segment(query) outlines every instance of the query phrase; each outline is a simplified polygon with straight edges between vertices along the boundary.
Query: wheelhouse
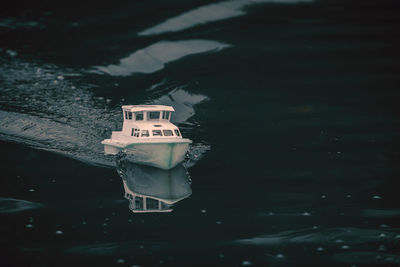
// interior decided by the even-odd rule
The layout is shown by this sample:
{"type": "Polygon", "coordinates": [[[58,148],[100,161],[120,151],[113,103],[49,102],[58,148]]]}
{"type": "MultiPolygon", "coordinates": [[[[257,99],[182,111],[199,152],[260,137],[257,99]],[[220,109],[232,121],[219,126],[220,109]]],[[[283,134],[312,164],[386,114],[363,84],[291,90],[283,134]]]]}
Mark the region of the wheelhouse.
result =
{"type": "Polygon", "coordinates": [[[175,125],[170,122],[173,110],[173,107],[160,105],[128,105],[126,106],[122,106],[124,122],[122,132],[123,136],[129,136],[135,138],[182,138],[180,131],[175,125]]]}

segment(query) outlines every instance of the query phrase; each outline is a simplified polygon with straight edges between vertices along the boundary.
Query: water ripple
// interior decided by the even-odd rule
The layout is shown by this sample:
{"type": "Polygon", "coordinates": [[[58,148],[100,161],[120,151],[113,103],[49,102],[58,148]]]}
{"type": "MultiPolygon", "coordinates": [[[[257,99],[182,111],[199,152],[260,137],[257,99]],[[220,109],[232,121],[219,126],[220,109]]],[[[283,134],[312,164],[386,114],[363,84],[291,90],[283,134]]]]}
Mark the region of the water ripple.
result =
{"type": "Polygon", "coordinates": [[[231,45],[209,40],[184,40],[182,41],[161,41],[139,50],[120,60],[120,63],[116,65],[112,64],[107,66],[98,66],[94,68],[98,70],[93,72],[98,73],[106,73],[113,76],[128,76],[135,73],[143,73],[147,74],[156,72],[163,69],[167,63],[175,61],[183,57],[190,55],[208,52],[215,52],[221,50],[230,46],[231,45]]]}
{"type": "Polygon", "coordinates": [[[39,208],[43,206],[42,204],[29,201],[20,199],[10,198],[0,198],[0,213],[14,213],[21,212],[27,210],[39,208]]]}
{"type": "Polygon", "coordinates": [[[142,31],[138,33],[139,36],[143,36],[159,34],[170,32],[177,32],[203,24],[227,19],[245,15],[246,13],[245,8],[252,5],[266,3],[292,4],[312,2],[312,0],[231,0],[202,6],[197,8],[183,13],[175,17],[169,19],[159,24],[142,31]]]}

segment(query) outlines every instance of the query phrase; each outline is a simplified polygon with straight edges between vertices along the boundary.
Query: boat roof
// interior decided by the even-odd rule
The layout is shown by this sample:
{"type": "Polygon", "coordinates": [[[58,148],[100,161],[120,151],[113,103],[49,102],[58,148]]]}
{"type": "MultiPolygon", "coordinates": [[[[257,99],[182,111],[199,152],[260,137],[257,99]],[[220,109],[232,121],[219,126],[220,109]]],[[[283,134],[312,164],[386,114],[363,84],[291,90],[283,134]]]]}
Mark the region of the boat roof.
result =
{"type": "Polygon", "coordinates": [[[121,109],[133,112],[146,111],[174,111],[174,108],[170,106],[160,105],[125,105],[121,107],[123,108],[121,109]]]}

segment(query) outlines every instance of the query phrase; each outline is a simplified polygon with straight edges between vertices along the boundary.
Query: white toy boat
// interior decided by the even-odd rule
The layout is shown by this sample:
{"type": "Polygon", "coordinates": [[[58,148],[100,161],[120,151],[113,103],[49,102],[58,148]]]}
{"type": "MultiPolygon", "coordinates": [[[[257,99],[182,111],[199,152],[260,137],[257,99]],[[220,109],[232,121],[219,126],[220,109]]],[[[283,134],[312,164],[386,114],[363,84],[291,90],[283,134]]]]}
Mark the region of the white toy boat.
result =
{"type": "Polygon", "coordinates": [[[126,105],[122,107],[124,120],[122,131],[113,131],[110,139],[106,139],[101,142],[104,146],[104,150],[105,154],[117,155],[120,151],[126,153],[128,157],[131,161],[167,170],[172,168],[184,160],[187,151],[188,151],[191,140],[183,138],[177,126],[170,122],[171,114],[174,110],[172,106],[154,105],[126,105]]]}

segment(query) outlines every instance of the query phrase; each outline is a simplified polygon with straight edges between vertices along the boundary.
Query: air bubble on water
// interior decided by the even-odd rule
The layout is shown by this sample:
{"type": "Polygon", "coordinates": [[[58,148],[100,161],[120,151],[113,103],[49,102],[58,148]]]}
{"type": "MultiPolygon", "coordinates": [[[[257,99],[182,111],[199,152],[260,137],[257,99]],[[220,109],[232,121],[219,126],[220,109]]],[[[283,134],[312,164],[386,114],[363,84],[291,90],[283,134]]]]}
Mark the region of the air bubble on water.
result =
{"type": "Polygon", "coordinates": [[[121,258],[119,260],[118,258],[116,262],[120,264],[125,263],[125,260],[121,258]]]}
{"type": "Polygon", "coordinates": [[[28,191],[30,192],[34,192],[36,190],[34,189],[29,189],[28,191]]]}
{"type": "Polygon", "coordinates": [[[103,223],[103,226],[107,226],[108,224],[107,223],[103,223]]]}
{"type": "Polygon", "coordinates": [[[243,260],[245,261],[242,261],[242,266],[248,266],[252,265],[252,262],[247,260],[243,260]]]}
{"type": "Polygon", "coordinates": [[[400,235],[396,235],[395,237],[396,239],[400,239],[400,235]]]}
{"type": "Polygon", "coordinates": [[[53,81],[54,84],[58,84],[59,82],[56,80],[53,81]]]}
{"type": "Polygon", "coordinates": [[[304,216],[311,216],[311,213],[307,212],[305,212],[301,215],[304,216]]]}
{"type": "Polygon", "coordinates": [[[276,214],[274,212],[270,212],[269,211],[268,215],[272,216],[276,214]]]}
{"type": "Polygon", "coordinates": [[[328,197],[325,195],[321,195],[322,200],[323,199],[326,199],[328,197]]]}
{"type": "Polygon", "coordinates": [[[341,154],[343,152],[338,151],[337,154],[341,154]]]}
{"type": "Polygon", "coordinates": [[[319,227],[317,226],[313,226],[312,229],[315,230],[319,229],[319,227]]]}
{"type": "Polygon", "coordinates": [[[345,196],[348,198],[350,198],[353,197],[349,194],[345,196]]]}
{"type": "Polygon", "coordinates": [[[56,77],[58,78],[56,79],[60,80],[64,80],[64,77],[61,75],[60,75],[56,77]]]}
{"type": "Polygon", "coordinates": [[[381,224],[380,227],[383,228],[387,228],[390,227],[386,224],[381,224]]]}
{"type": "Polygon", "coordinates": [[[384,233],[382,233],[378,236],[382,238],[387,236],[386,235],[385,233],[384,233]]]}
{"type": "Polygon", "coordinates": [[[337,243],[341,243],[345,242],[341,239],[338,239],[334,241],[337,243]]]}
{"type": "Polygon", "coordinates": [[[277,253],[276,258],[281,259],[282,259],[286,257],[282,254],[278,254],[277,253]]]}
{"type": "Polygon", "coordinates": [[[87,223],[88,222],[84,221],[83,220],[82,225],[86,225],[87,223]]]}
{"type": "Polygon", "coordinates": [[[220,221],[216,221],[216,225],[217,223],[219,225],[223,223],[220,221]]]}
{"type": "Polygon", "coordinates": [[[76,87],[75,86],[71,86],[71,89],[76,89],[76,87]]]}
{"type": "Polygon", "coordinates": [[[105,221],[109,221],[110,220],[107,216],[105,219],[105,221]]]}
{"type": "Polygon", "coordinates": [[[325,250],[323,247],[319,247],[318,246],[317,251],[321,252],[325,250]]]}
{"type": "Polygon", "coordinates": [[[63,231],[59,230],[58,230],[54,233],[58,235],[64,234],[63,233],[63,231]]]}
{"type": "Polygon", "coordinates": [[[6,49],[6,53],[11,57],[13,57],[17,56],[17,52],[9,49],[7,51],[6,49]]]}
{"type": "Polygon", "coordinates": [[[207,212],[204,208],[202,211],[201,209],[201,213],[203,213],[203,214],[207,212]]]}
{"type": "Polygon", "coordinates": [[[27,223],[26,228],[32,228],[34,226],[32,224],[28,224],[27,223]]]}
{"type": "Polygon", "coordinates": [[[351,247],[347,245],[344,245],[340,247],[343,249],[349,249],[351,247]]]}
{"type": "Polygon", "coordinates": [[[109,103],[113,100],[110,99],[106,99],[106,102],[109,103]]]}
{"type": "Polygon", "coordinates": [[[384,245],[380,245],[378,248],[378,251],[382,251],[380,252],[385,251],[386,251],[386,247],[384,245]]]}
{"type": "Polygon", "coordinates": [[[373,196],[373,199],[382,199],[382,197],[377,195],[373,196]]]}
{"type": "Polygon", "coordinates": [[[140,245],[139,248],[142,249],[145,247],[142,245],[140,245]]]}

